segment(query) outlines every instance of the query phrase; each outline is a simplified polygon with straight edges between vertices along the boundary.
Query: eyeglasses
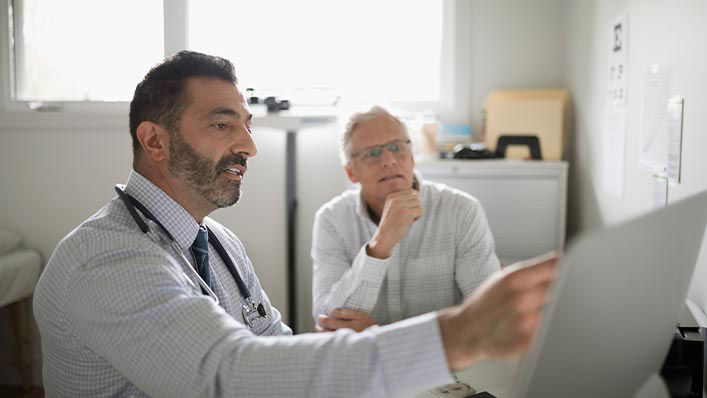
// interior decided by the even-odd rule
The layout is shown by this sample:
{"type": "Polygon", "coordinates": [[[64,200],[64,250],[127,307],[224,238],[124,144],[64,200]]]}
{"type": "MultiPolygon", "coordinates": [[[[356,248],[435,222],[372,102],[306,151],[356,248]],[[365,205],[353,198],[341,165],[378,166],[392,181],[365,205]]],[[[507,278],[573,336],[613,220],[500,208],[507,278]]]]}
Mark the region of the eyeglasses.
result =
{"type": "Polygon", "coordinates": [[[351,154],[351,158],[361,155],[361,160],[366,164],[374,164],[379,162],[383,153],[384,148],[386,148],[397,158],[401,158],[411,152],[410,151],[411,140],[395,140],[385,144],[368,147],[351,154]]]}

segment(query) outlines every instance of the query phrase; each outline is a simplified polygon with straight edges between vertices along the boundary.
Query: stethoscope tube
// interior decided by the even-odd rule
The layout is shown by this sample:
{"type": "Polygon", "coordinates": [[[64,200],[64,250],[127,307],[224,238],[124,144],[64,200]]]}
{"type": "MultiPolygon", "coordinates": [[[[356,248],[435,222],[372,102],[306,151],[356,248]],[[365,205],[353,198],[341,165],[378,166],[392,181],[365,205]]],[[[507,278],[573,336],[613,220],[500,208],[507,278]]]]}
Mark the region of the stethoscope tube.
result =
{"type": "MultiPolygon", "coordinates": [[[[149,219],[159,226],[163,233],[168,237],[170,246],[173,250],[187,266],[186,267],[197,280],[201,288],[219,305],[219,300],[214,292],[198,273],[183,253],[172,234],[168,231],[164,225],[157,220],[142,204],[131,196],[127,194],[121,189],[119,185],[115,185],[115,190],[131,216],[142,232],[146,234],[156,244],[160,246],[159,240],[143,219],[138,214],[136,208],[148,219],[149,219]]],[[[186,279],[193,288],[197,288],[188,277],[186,279]]]]}
{"type": "MultiPolygon", "coordinates": [[[[234,279],[237,285],[240,292],[244,299],[250,299],[251,295],[248,289],[234,265],[231,261],[223,261],[231,274],[235,276],[238,275],[234,279]]],[[[214,248],[222,259],[228,258],[228,255],[222,244],[220,242],[210,228],[206,227],[208,231],[208,241],[214,248]]]]}

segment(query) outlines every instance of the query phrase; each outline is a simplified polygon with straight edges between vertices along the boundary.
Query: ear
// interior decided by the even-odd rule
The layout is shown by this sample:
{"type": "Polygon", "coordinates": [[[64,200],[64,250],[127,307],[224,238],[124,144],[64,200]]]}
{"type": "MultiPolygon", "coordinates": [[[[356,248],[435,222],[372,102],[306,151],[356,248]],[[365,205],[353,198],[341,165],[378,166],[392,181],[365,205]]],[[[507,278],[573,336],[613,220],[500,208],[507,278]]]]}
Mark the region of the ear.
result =
{"type": "Polygon", "coordinates": [[[359,179],[355,174],[351,166],[350,162],[346,165],[345,166],[345,170],[347,175],[349,179],[352,183],[358,183],[359,181],[359,179]]]}
{"type": "Polygon", "coordinates": [[[167,156],[169,140],[167,130],[161,125],[148,121],[144,121],[137,127],[136,134],[145,155],[154,161],[159,162],[164,160],[167,156]]]}

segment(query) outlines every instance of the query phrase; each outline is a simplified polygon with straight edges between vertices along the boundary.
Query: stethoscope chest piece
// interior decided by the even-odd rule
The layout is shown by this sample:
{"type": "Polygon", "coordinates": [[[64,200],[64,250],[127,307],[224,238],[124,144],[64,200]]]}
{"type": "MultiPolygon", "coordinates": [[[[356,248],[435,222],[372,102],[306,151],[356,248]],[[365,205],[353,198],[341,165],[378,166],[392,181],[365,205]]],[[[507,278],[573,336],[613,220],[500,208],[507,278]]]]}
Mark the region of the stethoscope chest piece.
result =
{"type": "Polygon", "coordinates": [[[262,303],[256,305],[254,301],[249,297],[244,300],[241,309],[242,315],[245,323],[249,328],[253,328],[256,320],[261,318],[264,319],[268,317],[264,307],[262,303]]]}

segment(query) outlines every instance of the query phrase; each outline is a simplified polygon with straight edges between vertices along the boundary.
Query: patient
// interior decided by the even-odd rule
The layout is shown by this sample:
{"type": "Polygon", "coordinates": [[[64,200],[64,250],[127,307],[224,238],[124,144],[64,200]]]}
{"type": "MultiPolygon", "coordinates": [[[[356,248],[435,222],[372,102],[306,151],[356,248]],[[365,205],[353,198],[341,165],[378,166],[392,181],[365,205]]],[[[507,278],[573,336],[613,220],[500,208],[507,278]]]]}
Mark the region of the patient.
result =
{"type": "Polygon", "coordinates": [[[360,184],[360,189],[349,190],[334,198],[319,209],[314,219],[312,253],[313,263],[313,313],[319,331],[348,328],[360,331],[374,324],[386,324],[459,303],[468,296],[491,274],[500,268],[485,214],[478,200],[468,194],[442,184],[425,181],[413,173],[414,163],[410,141],[405,125],[383,108],[376,106],[364,113],[356,113],[350,118],[340,142],[340,152],[345,171],[352,182],[360,184]]]}

